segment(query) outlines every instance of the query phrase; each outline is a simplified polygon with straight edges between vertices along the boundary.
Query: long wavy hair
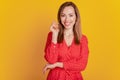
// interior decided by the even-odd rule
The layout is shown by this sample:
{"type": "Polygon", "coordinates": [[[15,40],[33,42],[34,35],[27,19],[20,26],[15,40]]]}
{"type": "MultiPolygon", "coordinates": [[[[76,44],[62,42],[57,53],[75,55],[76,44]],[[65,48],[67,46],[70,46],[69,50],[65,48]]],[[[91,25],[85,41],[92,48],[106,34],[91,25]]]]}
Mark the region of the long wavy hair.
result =
{"type": "Polygon", "coordinates": [[[58,11],[57,20],[58,18],[59,26],[60,30],[58,35],[57,42],[60,43],[63,41],[64,37],[64,27],[61,21],[61,20],[60,16],[65,7],[72,6],[74,9],[76,17],[76,21],[73,27],[74,38],[74,42],[77,44],[80,44],[80,40],[82,36],[81,26],[80,17],[79,11],[76,5],[72,2],[67,2],[63,3],[60,7],[58,11]]]}

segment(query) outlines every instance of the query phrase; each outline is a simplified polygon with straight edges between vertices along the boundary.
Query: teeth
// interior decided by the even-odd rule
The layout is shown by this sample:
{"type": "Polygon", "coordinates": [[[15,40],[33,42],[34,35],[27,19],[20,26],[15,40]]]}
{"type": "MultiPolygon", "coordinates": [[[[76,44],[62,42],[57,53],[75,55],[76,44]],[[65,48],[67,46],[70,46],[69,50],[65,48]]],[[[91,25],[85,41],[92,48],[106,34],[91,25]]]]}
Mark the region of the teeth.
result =
{"type": "Polygon", "coordinates": [[[65,25],[69,25],[71,23],[66,22],[68,23],[65,23],[65,25]]]}

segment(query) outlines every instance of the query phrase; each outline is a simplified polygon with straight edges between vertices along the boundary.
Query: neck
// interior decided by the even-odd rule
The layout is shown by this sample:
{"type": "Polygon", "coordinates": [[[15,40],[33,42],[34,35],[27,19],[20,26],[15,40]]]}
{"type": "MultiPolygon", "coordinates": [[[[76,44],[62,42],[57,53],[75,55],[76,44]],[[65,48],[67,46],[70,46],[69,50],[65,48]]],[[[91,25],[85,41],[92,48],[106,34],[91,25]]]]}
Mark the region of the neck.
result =
{"type": "Polygon", "coordinates": [[[65,29],[64,31],[64,35],[73,35],[73,29],[65,29]]]}

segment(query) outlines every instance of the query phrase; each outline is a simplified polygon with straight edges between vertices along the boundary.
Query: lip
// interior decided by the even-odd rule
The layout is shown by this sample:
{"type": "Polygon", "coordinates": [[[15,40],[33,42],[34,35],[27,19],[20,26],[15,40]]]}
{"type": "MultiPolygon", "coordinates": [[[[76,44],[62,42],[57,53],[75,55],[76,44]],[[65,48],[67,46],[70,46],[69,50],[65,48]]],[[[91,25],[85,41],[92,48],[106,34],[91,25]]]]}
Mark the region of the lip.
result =
{"type": "Polygon", "coordinates": [[[68,22],[63,23],[66,25],[64,26],[68,26],[72,23],[68,22]]]}

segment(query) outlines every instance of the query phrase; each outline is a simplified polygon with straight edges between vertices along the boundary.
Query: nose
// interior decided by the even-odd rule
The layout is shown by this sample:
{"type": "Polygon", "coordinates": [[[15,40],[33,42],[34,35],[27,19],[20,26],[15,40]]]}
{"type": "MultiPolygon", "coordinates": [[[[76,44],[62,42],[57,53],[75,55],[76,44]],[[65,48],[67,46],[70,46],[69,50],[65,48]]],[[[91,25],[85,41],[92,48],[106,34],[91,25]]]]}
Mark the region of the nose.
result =
{"type": "Polygon", "coordinates": [[[65,18],[66,23],[69,19],[69,17],[67,15],[65,18]]]}

